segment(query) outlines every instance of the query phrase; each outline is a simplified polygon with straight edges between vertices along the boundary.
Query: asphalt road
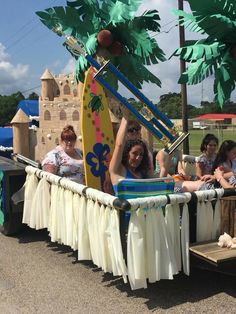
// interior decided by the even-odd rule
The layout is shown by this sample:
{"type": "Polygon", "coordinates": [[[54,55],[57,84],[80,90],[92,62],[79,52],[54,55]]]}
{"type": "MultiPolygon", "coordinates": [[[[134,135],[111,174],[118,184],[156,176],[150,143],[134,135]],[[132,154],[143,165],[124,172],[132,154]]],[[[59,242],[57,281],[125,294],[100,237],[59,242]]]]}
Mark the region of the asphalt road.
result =
{"type": "Polygon", "coordinates": [[[236,313],[236,277],[228,276],[214,272],[202,270],[193,270],[190,277],[179,275],[172,281],[163,280],[154,284],[150,284],[146,290],[131,291],[128,285],[123,284],[122,279],[113,277],[108,274],[104,274],[90,263],[77,263],[76,254],[67,247],[51,243],[46,231],[38,231],[27,229],[16,237],[6,237],[0,234],[0,314],[39,313],[43,314],[52,313],[147,313],[153,312],[158,313],[236,313]]]}

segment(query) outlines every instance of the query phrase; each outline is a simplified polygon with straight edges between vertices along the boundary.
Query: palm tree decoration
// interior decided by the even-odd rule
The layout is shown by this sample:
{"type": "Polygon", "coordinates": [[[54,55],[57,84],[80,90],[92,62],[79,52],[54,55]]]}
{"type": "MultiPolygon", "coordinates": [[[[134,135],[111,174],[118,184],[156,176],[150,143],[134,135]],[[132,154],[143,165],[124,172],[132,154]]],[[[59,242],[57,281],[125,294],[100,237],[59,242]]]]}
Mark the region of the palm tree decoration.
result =
{"type": "MultiPolygon", "coordinates": [[[[135,16],[135,13],[143,0],[105,0],[101,1],[93,0],[77,0],[75,1],[67,1],[67,6],[63,7],[54,7],[36,13],[47,27],[52,30],[60,29],[63,34],[71,35],[77,39],[84,47],[87,53],[96,56],[102,55],[105,59],[109,59],[137,88],[141,88],[144,81],[149,81],[156,84],[160,87],[161,83],[159,79],[148,70],[144,65],[156,64],[160,61],[164,61],[165,57],[163,52],[158,45],[155,39],[150,36],[149,31],[159,32],[160,28],[159,22],[160,18],[156,10],[145,11],[141,16],[135,16]]],[[[75,75],[76,79],[83,82],[85,70],[89,67],[87,60],[81,55],[77,57],[65,43],[66,47],[77,60],[75,75]]],[[[113,87],[118,88],[118,83],[116,78],[107,72],[105,77],[113,87]]]]}
{"type": "Polygon", "coordinates": [[[182,59],[190,63],[186,71],[180,76],[179,83],[196,84],[201,82],[206,78],[214,74],[214,90],[215,98],[218,104],[223,107],[224,103],[229,99],[231,94],[235,87],[236,75],[236,0],[208,0],[204,1],[196,0],[187,0],[192,11],[192,15],[180,10],[175,10],[174,13],[179,16],[180,24],[192,31],[202,35],[207,35],[207,38],[198,40],[186,41],[185,46],[176,50],[173,55],[178,56],[182,59]]]}

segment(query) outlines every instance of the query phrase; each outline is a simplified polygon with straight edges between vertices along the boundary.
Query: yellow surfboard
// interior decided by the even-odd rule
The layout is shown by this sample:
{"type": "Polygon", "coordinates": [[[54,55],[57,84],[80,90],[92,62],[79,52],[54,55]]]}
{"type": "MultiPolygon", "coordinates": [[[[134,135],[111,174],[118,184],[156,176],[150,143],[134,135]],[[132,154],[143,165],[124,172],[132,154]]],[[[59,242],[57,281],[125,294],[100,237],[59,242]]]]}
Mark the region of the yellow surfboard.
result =
{"type": "Polygon", "coordinates": [[[108,102],[102,86],[94,79],[95,69],[91,66],[86,73],[85,78],[82,97],[81,118],[81,127],[83,151],[85,171],[85,180],[87,186],[104,191],[104,183],[108,176],[108,170],[109,164],[114,147],[114,139],[112,125],[109,113],[108,102]]]}

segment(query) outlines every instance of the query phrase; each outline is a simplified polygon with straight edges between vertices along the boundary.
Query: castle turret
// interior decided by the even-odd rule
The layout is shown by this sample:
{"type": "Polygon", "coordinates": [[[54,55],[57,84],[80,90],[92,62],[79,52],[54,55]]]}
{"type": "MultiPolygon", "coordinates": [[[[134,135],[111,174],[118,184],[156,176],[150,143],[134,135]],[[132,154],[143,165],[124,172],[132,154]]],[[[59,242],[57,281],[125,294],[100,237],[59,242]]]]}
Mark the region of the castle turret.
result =
{"type": "Polygon", "coordinates": [[[41,92],[41,96],[42,100],[48,100],[53,101],[54,97],[54,78],[53,76],[48,69],[46,69],[40,79],[41,79],[41,85],[42,87],[41,92]]]}
{"type": "Polygon", "coordinates": [[[22,109],[19,109],[14,117],[11,122],[13,129],[13,151],[14,153],[18,153],[26,157],[29,157],[29,123],[30,121],[28,117],[24,112],[22,109]]]}

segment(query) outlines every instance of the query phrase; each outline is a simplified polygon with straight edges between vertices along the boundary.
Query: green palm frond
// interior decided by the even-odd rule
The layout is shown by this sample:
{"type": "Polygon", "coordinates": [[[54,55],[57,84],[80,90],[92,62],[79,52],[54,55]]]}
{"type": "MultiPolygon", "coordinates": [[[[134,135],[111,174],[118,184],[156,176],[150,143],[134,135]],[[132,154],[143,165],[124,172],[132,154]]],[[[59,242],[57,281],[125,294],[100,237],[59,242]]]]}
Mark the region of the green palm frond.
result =
{"type": "Polygon", "coordinates": [[[54,30],[59,28],[61,32],[72,35],[78,38],[84,42],[89,34],[95,33],[94,26],[91,22],[91,18],[87,17],[82,21],[76,9],[71,7],[65,7],[67,8],[59,7],[54,7],[41,12],[41,11],[35,12],[40,18],[41,22],[46,25],[49,29],[54,30]]]}
{"type": "Polygon", "coordinates": [[[226,52],[224,56],[215,73],[214,90],[215,96],[217,100],[221,107],[223,107],[224,103],[231,98],[230,97],[230,96],[232,92],[235,88],[236,76],[236,65],[232,60],[229,54],[229,52],[226,52]]]}
{"type": "Polygon", "coordinates": [[[216,13],[224,15],[229,17],[232,19],[236,18],[235,17],[236,11],[236,4],[234,0],[218,0],[204,1],[204,6],[202,2],[203,1],[195,0],[187,0],[193,13],[193,15],[205,15],[203,16],[210,15],[216,13]]]}
{"type": "Polygon", "coordinates": [[[176,50],[173,55],[178,56],[182,59],[190,63],[185,71],[179,79],[179,83],[198,84],[210,75],[215,75],[214,90],[216,100],[221,107],[229,99],[232,92],[235,87],[236,77],[236,59],[232,49],[236,48],[236,0],[218,0],[204,1],[204,5],[200,0],[188,0],[192,11],[192,14],[181,11],[174,11],[180,18],[180,24],[186,26],[189,30],[208,35],[205,39],[186,42],[185,46],[176,50]]]}
{"type": "Polygon", "coordinates": [[[126,20],[129,20],[133,18],[137,10],[142,2],[142,0],[124,0],[120,1],[112,0],[103,0],[105,1],[100,1],[102,2],[101,11],[101,15],[108,25],[110,24],[115,25],[118,23],[123,22],[126,20]]]}
{"type": "Polygon", "coordinates": [[[190,31],[192,31],[200,34],[204,34],[205,32],[199,25],[196,19],[192,14],[184,12],[185,11],[179,10],[174,9],[172,12],[173,14],[178,16],[179,18],[179,23],[182,27],[183,26],[190,31]]]}
{"type": "Polygon", "coordinates": [[[101,20],[99,12],[100,12],[100,6],[98,1],[96,0],[77,0],[75,1],[67,1],[67,4],[69,7],[76,8],[76,9],[81,20],[82,20],[83,22],[86,17],[89,18],[94,27],[95,30],[102,28],[102,23],[101,25],[102,20],[101,20]]]}
{"type": "Polygon", "coordinates": [[[198,84],[208,77],[214,73],[214,68],[216,68],[217,64],[217,63],[211,60],[209,61],[205,61],[204,59],[200,59],[195,62],[190,64],[186,72],[185,72],[181,75],[179,80],[178,83],[183,84],[181,83],[186,83],[190,85],[198,84]]]}
{"type": "Polygon", "coordinates": [[[149,31],[155,31],[159,32],[160,30],[160,25],[158,21],[160,20],[160,18],[157,10],[148,10],[150,11],[145,11],[142,15],[138,17],[134,17],[134,18],[131,23],[134,25],[132,26],[138,29],[145,29],[149,31]]]}
{"type": "Polygon", "coordinates": [[[163,51],[158,45],[156,41],[152,38],[151,40],[152,44],[152,54],[151,54],[145,59],[144,64],[149,65],[153,64],[157,64],[161,61],[162,62],[166,61],[165,55],[163,51]]]}
{"type": "Polygon", "coordinates": [[[144,66],[139,59],[140,58],[134,58],[133,56],[129,55],[125,55],[120,58],[118,63],[117,65],[120,70],[122,67],[122,72],[125,76],[129,77],[130,82],[133,84],[138,88],[142,88],[142,84],[145,82],[150,82],[155,84],[161,87],[161,81],[144,66]]]}
{"type": "MultiPolygon", "coordinates": [[[[136,82],[139,89],[144,81],[150,81],[160,86],[160,80],[147,70],[144,65],[156,64],[161,61],[165,61],[165,55],[154,38],[150,36],[149,31],[160,32],[160,18],[157,10],[152,10],[146,11],[140,16],[134,16],[142,1],[143,0],[102,0],[98,1],[94,0],[69,0],[66,7],[53,7],[37,13],[43,23],[50,29],[54,31],[58,30],[59,36],[61,31],[61,33],[74,36],[84,46],[87,53],[92,55],[96,55],[101,47],[106,50],[106,55],[115,65],[119,65],[120,71],[126,74],[131,81],[136,82]],[[112,34],[113,43],[121,43],[122,47],[122,55],[117,54],[111,50],[106,46],[101,46],[101,40],[98,44],[97,36],[100,31],[105,29],[110,31],[112,34]],[[140,78],[135,76],[140,75],[140,78]]],[[[85,70],[90,66],[84,57],[79,55],[75,52],[66,44],[64,44],[67,49],[77,61],[76,67],[75,78],[78,80],[83,80],[85,70]]],[[[117,79],[112,78],[107,72],[105,76],[109,77],[109,81],[116,89],[118,85],[117,79]]]]}
{"type": "MultiPolygon", "coordinates": [[[[227,17],[219,14],[214,14],[214,15],[203,17],[205,18],[196,18],[199,24],[199,25],[208,35],[218,39],[218,40],[222,40],[226,37],[230,30],[232,30],[236,28],[236,21],[234,21],[227,17]]],[[[235,30],[231,35],[231,42],[234,43],[236,39],[236,37],[235,30]]]]}
{"type": "Polygon", "coordinates": [[[185,42],[185,46],[182,48],[177,49],[174,53],[175,56],[180,56],[181,59],[188,62],[194,62],[201,58],[205,58],[205,60],[217,59],[221,54],[221,51],[224,50],[225,46],[223,43],[215,42],[211,43],[207,40],[203,39],[203,40],[185,42]]]}

